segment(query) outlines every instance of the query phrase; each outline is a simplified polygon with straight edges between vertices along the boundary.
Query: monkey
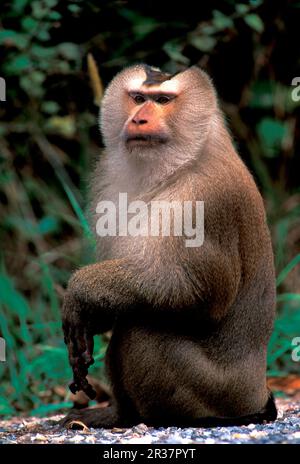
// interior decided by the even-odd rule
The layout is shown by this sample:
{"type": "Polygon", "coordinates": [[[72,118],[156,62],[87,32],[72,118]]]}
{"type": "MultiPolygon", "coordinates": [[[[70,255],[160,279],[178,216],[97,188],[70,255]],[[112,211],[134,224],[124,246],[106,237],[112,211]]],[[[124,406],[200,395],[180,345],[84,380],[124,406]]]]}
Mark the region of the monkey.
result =
{"type": "Polygon", "coordinates": [[[150,208],[152,201],[179,202],[192,202],[193,211],[198,200],[204,203],[204,239],[200,246],[186,246],[186,235],[164,234],[151,235],[141,228],[141,233],[131,236],[122,233],[97,236],[97,262],[75,271],[68,284],[62,307],[63,330],[74,378],[71,390],[83,390],[91,399],[94,393],[86,378],[89,366],[93,363],[93,336],[112,330],[112,335],[106,352],[106,368],[112,391],[112,401],[108,408],[71,410],[61,422],[62,426],[71,426],[72,422],[78,420],[90,427],[128,427],[140,422],[153,426],[196,426],[239,425],[276,420],[277,411],[273,396],[266,386],[266,354],[275,316],[275,277],[273,252],[263,200],[252,175],[236,151],[219,104],[215,88],[209,75],[196,65],[172,75],[148,65],[138,64],[126,68],[115,76],[105,91],[100,112],[100,125],[105,149],[93,172],[91,188],[91,209],[93,228],[97,228],[97,205],[106,199],[116,204],[120,192],[126,192],[129,202],[142,201],[150,208]]]}

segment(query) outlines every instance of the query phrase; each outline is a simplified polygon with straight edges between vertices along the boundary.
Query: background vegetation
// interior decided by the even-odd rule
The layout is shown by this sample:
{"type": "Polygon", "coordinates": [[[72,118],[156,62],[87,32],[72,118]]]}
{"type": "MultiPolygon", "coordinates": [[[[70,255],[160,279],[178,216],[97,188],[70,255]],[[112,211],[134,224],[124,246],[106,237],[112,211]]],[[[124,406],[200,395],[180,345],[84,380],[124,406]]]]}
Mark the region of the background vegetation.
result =
{"type": "MultiPolygon", "coordinates": [[[[299,371],[299,364],[291,360],[291,339],[300,335],[300,234],[300,135],[299,118],[300,104],[292,100],[292,79],[299,74],[299,55],[292,49],[298,38],[300,2],[245,1],[176,2],[75,0],[69,1],[47,0],[11,0],[1,2],[0,36],[1,76],[5,78],[7,86],[7,102],[0,102],[0,196],[1,200],[0,311],[0,335],[7,340],[7,363],[0,363],[0,415],[32,410],[34,414],[56,410],[69,404],[66,386],[71,374],[62,337],[59,308],[65,285],[72,271],[79,266],[92,261],[93,255],[84,212],[88,174],[96,157],[101,156],[101,140],[97,124],[98,108],[95,104],[87,69],[87,54],[91,52],[97,62],[104,85],[123,67],[133,62],[147,62],[172,72],[193,64],[203,66],[213,77],[219,93],[221,102],[240,153],[254,175],[264,197],[273,239],[278,280],[278,316],[269,348],[268,369],[273,376],[299,371]]],[[[99,340],[97,345],[98,361],[96,369],[101,369],[105,345],[99,340]]]]}

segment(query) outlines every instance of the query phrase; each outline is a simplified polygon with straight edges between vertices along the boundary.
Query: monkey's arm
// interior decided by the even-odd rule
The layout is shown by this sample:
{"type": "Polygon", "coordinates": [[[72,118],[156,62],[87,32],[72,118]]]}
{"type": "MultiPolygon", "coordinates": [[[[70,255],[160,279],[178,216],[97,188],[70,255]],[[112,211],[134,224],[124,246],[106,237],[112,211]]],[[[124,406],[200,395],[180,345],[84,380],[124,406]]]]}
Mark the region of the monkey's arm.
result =
{"type": "Polygon", "coordinates": [[[90,365],[94,364],[93,355],[93,336],[98,333],[104,333],[112,328],[117,311],[124,309],[134,301],[133,290],[129,292],[122,286],[123,291],[118,291],[129,273],[124,271],[121,260],[114,260],[87,266],[74,273],[69,282],[62,306],[62,316],[64,340],[68,348],[70,364],[72,368],[74,382],[69,386],[73,394],[82,389],[92,400],[96,394],[86,379],[90,365]]]}
{"type": "Polygon", "coordinates": [[[74,374],[74,390],[82,389],[90,396],[91,391],[86,379],[88,368],[93,362],[93,334],[102,333],[112,328],[116,315],[126,313],[134,315],[135,309],[139,311],[169,312],[170,317],[176,315],[189,320],[191,325],[203,321],[203,316],[218,320],[225,314],[236,295],[239,279],[239,264],[234,254],[227,255],[218,250],[217,246],[207,239],[197,254],[186,249],[182,257],[174,255],[174,249],[168,251],[167,242],[164,246],[164,251],[152,248],[153,259],[148,267],[144,268],[138,259],[133,263],[125,259],[109,260],[82,268],[74,274],[69,283],[62,310],[63,326],[70,361],[74,374]],[[172,262],[167,260],[167,256],[172,257],[172,262]]]}

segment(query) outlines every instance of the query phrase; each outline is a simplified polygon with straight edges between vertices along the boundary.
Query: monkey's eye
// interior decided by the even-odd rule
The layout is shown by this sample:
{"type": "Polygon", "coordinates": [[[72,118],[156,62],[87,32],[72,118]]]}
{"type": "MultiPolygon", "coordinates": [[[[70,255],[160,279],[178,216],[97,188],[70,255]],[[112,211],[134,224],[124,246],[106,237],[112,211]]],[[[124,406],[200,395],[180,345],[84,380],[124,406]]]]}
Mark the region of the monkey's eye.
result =
{"type": "Polygon", "coordinates": [[[159,104],[163,104],[162,105],[169,103],[171,99],[170,97],[166,96],[162,95],[164,96],[161,96],[157,97],[155,101],[159,104]]]}
{"type": "Polygon", "coordinates": [[[139,104],[137,105],[144,103],[146,100],[144,96],[140,94],[136,94],[138,95],[134,95],[133,98],[136,104],[139,104]]]}

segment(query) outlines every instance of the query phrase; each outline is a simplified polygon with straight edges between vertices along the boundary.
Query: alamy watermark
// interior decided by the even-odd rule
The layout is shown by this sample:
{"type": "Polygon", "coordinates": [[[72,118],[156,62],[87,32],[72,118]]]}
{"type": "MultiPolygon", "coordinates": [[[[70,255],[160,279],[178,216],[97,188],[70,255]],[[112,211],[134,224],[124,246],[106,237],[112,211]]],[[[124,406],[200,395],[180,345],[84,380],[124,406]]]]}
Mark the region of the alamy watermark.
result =
{"type": "Polygon", "coordinates": [[[295,362],[299,362],[300,360],[300,337],[294,337],[291,344],[295,347],[292,351],[292,360],[295,362]]]}
{"type": "Polygon", "coordinates": [[[97,221],[96,226],[96,231],[98,235],[102,237],[109,236],[130,236],[134,237],[141,236],[163,237],[170,236],[185,236],[185,247],[200,247],[204,241],[204,201],[164,201],[154,200],[148,203],[141,200],[133,201],[128,204],[128,197],[127,193],[119,193],[118,204],[108,200],[101,201],[97,204],[96,213],[101,215],[97,221]]]}
{"type": "Polygon", "coordinates": [[[4,78],[2,77],[0,77],[0,101],[6,101],[6,83],[4,78]]]}
{"type": "Polygon", "coordinates": [[[291,93],[291,97],[294,102],[296,102],[300,101],[300,77],[294,77],[292,80],[291,85],[295,87],[292,91],[291,93]]]}
{"type": "Polygon", "coordinates": [[[6,345],[5,341],[1,336],[0,339],[0,361],[5,362],[6,360],[6,345]]]}

